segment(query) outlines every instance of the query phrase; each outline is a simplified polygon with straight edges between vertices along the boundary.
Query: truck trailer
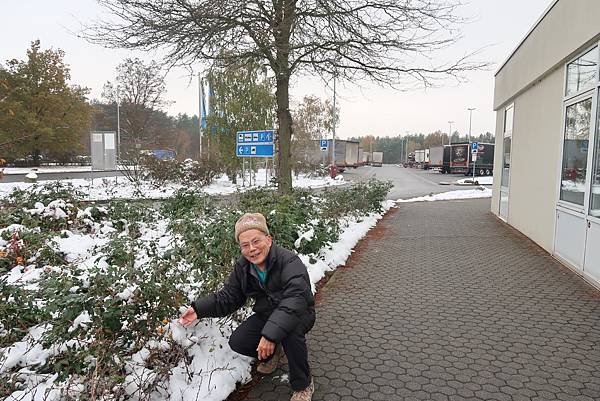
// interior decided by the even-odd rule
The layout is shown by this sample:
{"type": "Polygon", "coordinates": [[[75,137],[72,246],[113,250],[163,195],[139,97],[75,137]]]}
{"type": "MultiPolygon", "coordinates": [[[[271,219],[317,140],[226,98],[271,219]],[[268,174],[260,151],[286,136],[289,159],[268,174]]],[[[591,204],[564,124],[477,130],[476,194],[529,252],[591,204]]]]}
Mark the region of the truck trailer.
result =
{"type": "Polygon", "coordinates": [[[425,161],[425,151],[423,150],[415,150],[414,154],[415,156],[415,162],[418,166],[422,165],[425,161]]]}
{"type": "Polygon", "coordinates": [[[371,152],[363,152],[363,157],[362,159],[363,165],[370,165],[372,160],[372,156],[371,152]]]}
{"type": "Polygon", "coordinates": [[[383,152],[378,152],[374,151],[373,153],[372,151],[372,160],[371,165],[375,167],[382,167],[383,157],[383,152]]]}
{"type": "Polygon", "coordinates": [[[494,144],[479,144],[477,160],[473,163],[470,143],[457,143],[444,146],[444,158],[441,173],[462,173],[466,175],[472,175],[473,171],[473,167],[475,164],[476,175],[493,175],[494,144]]]}
{"type": "MultiPolygon", "coordinates": [[[[341,173],[345,168],[350,167],[356,168],[359,164],[358,154],[359,156],[359,142],[355,141],[336,139],[335,144],[335,159],[333,162],[341,173]]],[[[325,158],[326,156],[325,164],[331,164],[332,160],[332,148],[333,146],[331,138],[328,142],[327,152],[318,150],[319,142],[321,141],[315,141],[317,151],[310,158],[315,162],[320,162],[323,158],[323,153],[326,153],[325,158]]]]}
{"type": "Polygon", "coordinates": [[[475,170],[475,174],[480,176],[489,175],[493,175],[495,145],[486,143],[478,143],[478,149],[477,156],[475,161],[473,161],[473,153],[470,152],[471,157],[468,175],[472,175],[473,171],[473,167],[475,170]]]}
{"type": "MultiPolygon", "coordinates": [[[[357,141],[344,140],[345,144],[345,167],[351,167],[355,168],[359,166],[359,142],[357,141]]],[[[338,142],[336,141],[336,147],[338,142]]]]}
{"type": "Polygon", "coordinates": [[[441,169],[444,165],[444,150],[445,146],[436,146],[438,147],[433,147],[429,149],[429,161],[427,164],[427,168],[439,168],[441,169]]]}

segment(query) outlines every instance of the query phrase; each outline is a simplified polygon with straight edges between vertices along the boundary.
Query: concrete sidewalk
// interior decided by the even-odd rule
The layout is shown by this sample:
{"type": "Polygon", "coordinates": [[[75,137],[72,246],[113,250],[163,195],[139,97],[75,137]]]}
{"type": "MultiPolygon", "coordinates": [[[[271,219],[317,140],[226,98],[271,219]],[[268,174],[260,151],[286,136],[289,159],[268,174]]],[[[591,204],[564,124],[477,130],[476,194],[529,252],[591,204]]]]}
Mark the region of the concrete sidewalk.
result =
{"type": "MultiPolygon", "coordinates": [[[[384,219],[362,242],[346,268],[339,269],[318,296],[317,322],[308,339],[310,356],[316,388],[313,400],[590,400],[600,400],[600,293],[553,259],[529,240],[498,221],[489,211],[489,199],[479,200],[403,204],[384,219]]],[[[289,400],[291,389],[280,377],[288,372],[286,366],[263,379],[248,396],[249,400],[289,400]]]]}

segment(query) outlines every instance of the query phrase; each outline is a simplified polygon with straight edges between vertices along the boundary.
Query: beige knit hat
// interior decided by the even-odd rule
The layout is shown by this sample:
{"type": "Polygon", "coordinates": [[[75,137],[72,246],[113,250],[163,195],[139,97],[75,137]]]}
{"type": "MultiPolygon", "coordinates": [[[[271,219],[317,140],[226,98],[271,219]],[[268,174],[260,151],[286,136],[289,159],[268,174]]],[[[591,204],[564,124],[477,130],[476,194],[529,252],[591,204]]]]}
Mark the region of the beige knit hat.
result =
{"type": "Polygon", "coordinates": [[[244,232],[252,229],[256,229],[262,232],[269,236],[269,231],[267,225],[265,217],[260,213],[246,213],[238,219],[235,225],[235,236],[236,242],[239,242],[239,235],[244,232]]]}

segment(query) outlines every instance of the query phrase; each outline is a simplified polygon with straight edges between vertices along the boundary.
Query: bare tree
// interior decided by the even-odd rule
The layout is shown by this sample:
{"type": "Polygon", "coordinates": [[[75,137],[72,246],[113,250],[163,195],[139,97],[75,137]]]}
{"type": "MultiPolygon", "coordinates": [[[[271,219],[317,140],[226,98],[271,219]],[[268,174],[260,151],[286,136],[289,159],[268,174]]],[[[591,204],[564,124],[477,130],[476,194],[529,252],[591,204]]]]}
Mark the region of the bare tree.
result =
{"type": "MultiPolygon", "coordinates": [[[[321,99],[315,96],[305,96],[302,101],[293,112],[292,159],[295,165],[294,169],[296,173],[305,172],[301,168],[312,170],[321,163],[324,163],[318,143],[318,139],[326,138],[333,125],[333,106],[329,100],[322,101],[321,99]]],[[[338,116],[337,120],[339,121],[339,108],[336,107],[338,116]]]]}
{"type": "Polygon", "coordinates": [[[302,71],[318,75],[327,80],[334,76],[355,82],[362,78],[393,85],[411,85],[417,82],[425,86],[432,85],[438,78],[452,76],[460,78],[465,71],[481,68],[483,64],[469,61],[470,57],[466,55],[446,64],[435,64],[431,58],[434,51],[447,48],[458,39],[457,27],[463,21],[455,15],[459,0],[197,0],[97,0],[109,11],[119,18],[115,21],[104,21],[90,27],[86,35],[90,41],[112,47],[165,51],[167,61],[173,65],[191,65],[200,61],[236,62],[258,61],[270,66],[276,81],[277,115],[279,128],[278,171],[279,189],[285,192],[291,189],[290,153],[292,122],[289,106],[290,77],[302,71]]]}
{"type": "Polygon", "coordinates": [[[169,103],[164,98],[166,91],[166,86],[164,80],[164,74],[159,64],[154,61],[146,64],[138,58],[133,59],[127,58],[117,66],[115,82],[107,82],[103,89],[103,97],[111,103],[120,102],[121,116],[121,129],[124,151],[131,146],[138,148],[150,142],[155,142],[155,138],[151,137],[156,133],[151,128],[153,122],[152,120],[161,109],[169,103]]]}

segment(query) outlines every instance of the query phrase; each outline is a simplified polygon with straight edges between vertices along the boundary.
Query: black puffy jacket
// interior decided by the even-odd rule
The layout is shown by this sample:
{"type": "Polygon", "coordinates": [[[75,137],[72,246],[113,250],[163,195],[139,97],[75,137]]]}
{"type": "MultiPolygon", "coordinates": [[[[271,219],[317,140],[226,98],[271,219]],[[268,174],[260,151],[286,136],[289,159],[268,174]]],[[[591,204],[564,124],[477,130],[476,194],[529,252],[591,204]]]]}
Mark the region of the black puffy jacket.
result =
{"type": "Polygon", "coordinates": [[[298,256],[292,252],[272,243],[267,259],[267,277],[265,287],[260,281],[256,272],[244,257],[240,258],[225,283],[222,289],[215,293],[192,302],[192,306],[199,318],[208,317],[223,317],[233,312],[243,306],[248,298],[255,298],[254,312],[262,315],[268,319],[261,333],[268,340],[279,343],[290,333],[300,327],[305,333],[313,326],[315,319],[314,301],[307,269],[298,256]]]}

